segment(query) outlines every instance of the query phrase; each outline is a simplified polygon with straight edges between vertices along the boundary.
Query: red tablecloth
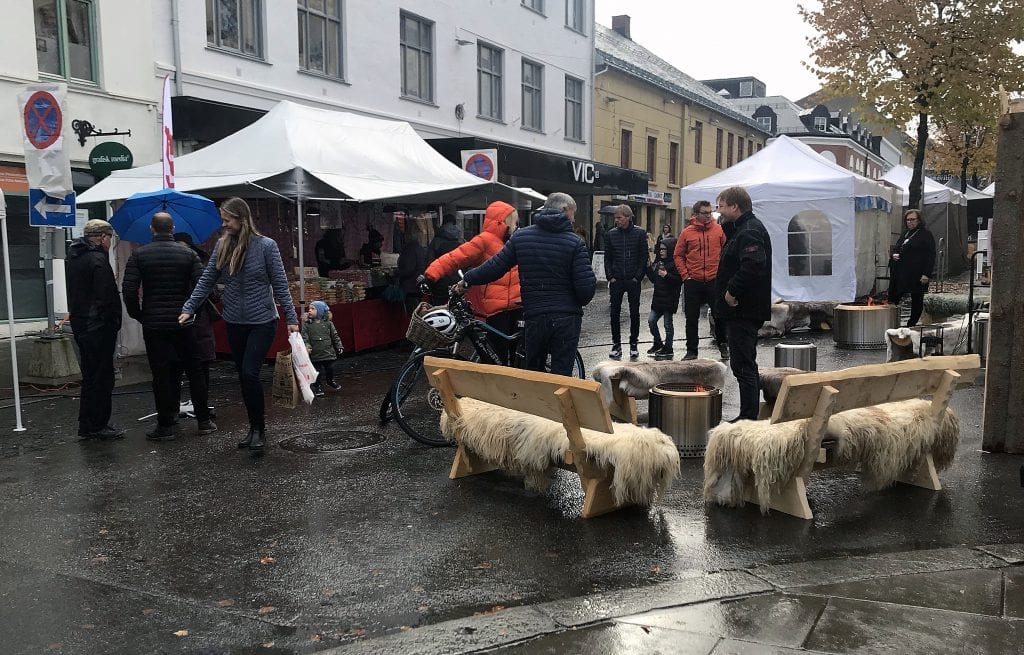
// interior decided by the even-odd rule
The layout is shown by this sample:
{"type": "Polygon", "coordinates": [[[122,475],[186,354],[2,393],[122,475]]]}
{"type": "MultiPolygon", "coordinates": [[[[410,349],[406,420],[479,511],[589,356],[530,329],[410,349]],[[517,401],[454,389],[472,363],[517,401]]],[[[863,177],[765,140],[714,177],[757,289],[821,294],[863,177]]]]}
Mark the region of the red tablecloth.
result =
{"type": "MultiPolygon", "coordinates": [[[[346,352],[356,352],[399,341],[405,337],[408,324],[408,316],[405,312],[403,303],[374,299],[351,303],[345,303],[330,305],[333,320],[346,352]]],[[[288,350],[286,323],[282,320],[278,324],[277,333],[267,353],[267,359],[273,359],[278,352],[288,350]]],[[[217,353],[225,354],[230,353],[224,321],[216,321],[214,325],[215,340],[217,353]]]]}

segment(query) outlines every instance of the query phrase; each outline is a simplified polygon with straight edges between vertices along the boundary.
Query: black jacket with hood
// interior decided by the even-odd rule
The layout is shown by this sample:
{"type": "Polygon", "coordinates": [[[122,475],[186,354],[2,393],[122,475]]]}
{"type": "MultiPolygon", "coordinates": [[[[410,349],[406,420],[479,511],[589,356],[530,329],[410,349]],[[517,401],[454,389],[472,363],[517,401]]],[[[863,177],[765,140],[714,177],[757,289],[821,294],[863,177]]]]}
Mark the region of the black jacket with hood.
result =
{"type": "Polygon", "coordinates": [[[72,328],[76,333],[84,333],[104,329],[116,332],[121,328],[122,314],[121,301],[106,250],[84,236],[74,240],[68,249],[66,271],[70,320],[72,328]]]}
{"type": "Polygon", "coordinates": [[[614,279],[618,282],[641,281],[645,276],[649,258],[647,235],[643,230],[631,223],[626,229],[616,227],[606,232],[604,236],[604,261],[606,278],[610,280],[614,279]]]}
{"type": "Polygon", "coordinates": [[[197,254],[185,244],[174,241],[170,235],[155,235],[151,243],[142,246],[133,252],[127,263],[122,284],[122,293],[128,315],[142,323],[146,329],[171,330],[181,329],[178,319],[183,304],[189,299],[195,285],[202,273],[203,266],[197,254]],[[140,286],[142,290],[142,300],[140,305],[139,296],[140,286]]]}
{"type": "Polygon", "coordinates": [[[735,227],[722,249],[715,285],[715,316],[724,319],[744,319],[765,321],[771,319],[772,246],[768,231],[752,212],[746,212],[734,222],[735,227]],[[725,301],[726,290],[739,301],[736,307],[731,307],[725,301]]]}
{"type": "Polygon", "coordinates": [[[656,260],[647,268],[647,276],[653,284],[653,293],[651,309],[666,312],[676,312],[678,309],[682,284],[682,279],[677,269],[673,255],[677,239],[671,236],[663,237],[660,245],[656,251],[656,260]],[[667,256],[662,259],[659,254],[662,247],[667,248],[667,256]],[[667,273],[664,277],[658,273],[663,268],[667,273]]]}

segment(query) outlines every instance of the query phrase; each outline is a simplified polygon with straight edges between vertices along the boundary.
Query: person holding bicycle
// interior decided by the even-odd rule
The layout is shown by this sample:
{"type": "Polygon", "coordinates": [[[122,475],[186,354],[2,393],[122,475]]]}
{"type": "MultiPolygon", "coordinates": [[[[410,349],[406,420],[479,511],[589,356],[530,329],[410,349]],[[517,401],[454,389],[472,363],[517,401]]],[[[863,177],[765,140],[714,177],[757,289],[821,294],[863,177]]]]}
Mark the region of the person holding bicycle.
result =
{"type": "Polygon", "coordinates": [[[534,217],[534,224],[515,232],[495,255],[482,265],[467,272],[462,280],[453,287],[454,292],[464,295],[469,287],[488,284],[500,278],[518,265],[525,321],[525,341],[528,370],[544,371],[550,355],[550,372],[571,376],[582,326],[583,307],[591,301],[596,291],[596,279],[585,243],[572,229],[577,203],[566,193],[553,193],[534,217]]]}
{"type": "MultiPolygon", "coordinates": [[[[489,205],[485,212],[481,232],[468,241],[438,257],[427,267],[424,276],[431,285],[435,285],[457,274],[458,270],[466,270],[481,265],[500,251],[518,226],[518,214],[514,207],[505,202],[497,201],[489,205]]],[[[515,333],[523,314],[521,304],[520,284],[518,267],[513,267],[495,281],[471,289],[468,298],[476,313],[485,319],[488,324],[507,334],[515,333]]],[[[491,342],[504,361],[508,361],[508,341],[492,337],[491,342]]]]}

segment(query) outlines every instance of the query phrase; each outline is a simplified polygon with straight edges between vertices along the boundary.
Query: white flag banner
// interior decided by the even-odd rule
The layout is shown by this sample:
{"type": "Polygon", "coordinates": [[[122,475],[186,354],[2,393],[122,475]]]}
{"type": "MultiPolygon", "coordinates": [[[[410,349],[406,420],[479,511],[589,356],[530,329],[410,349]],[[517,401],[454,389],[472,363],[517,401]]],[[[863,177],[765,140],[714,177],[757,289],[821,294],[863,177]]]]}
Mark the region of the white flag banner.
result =
{"type": "Polygon", "coordinates": [[[22,128],[26,173],[30,188],[40,189],[50,196],[62,198],[73,191],[70,157],[63,147],[64,110],[67,88],[66,84],[33,84],[25,87],[18,97],[20,111],[19,122],[22,128]]]}
{"type": "Polygon", "coordinates": [[[171,89],[169,75],[165,75],[163,84],[162,107],[162,135],[163,188],[174,188],[174,151],[171,104],[171,89]]]}

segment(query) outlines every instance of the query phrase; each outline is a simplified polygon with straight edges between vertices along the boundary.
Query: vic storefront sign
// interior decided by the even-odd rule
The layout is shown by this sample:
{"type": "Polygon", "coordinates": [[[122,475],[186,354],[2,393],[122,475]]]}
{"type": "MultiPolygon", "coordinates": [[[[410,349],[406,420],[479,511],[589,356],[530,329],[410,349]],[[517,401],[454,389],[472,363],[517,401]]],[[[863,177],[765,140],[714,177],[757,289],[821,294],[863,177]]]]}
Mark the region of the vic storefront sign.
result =
{"type": "Polygon", "coordinates": [[[571,160],[569,163],[571,170],[572,178],[575,182],[587,184],[592,184],[600,177],[593,162],[577,160],[571,160]]]}
{"type": "Polygon", "coordinates": [[[113,171],[131,168],[133,164],[133,154],[126,146],[117,142],[103,142],[93,148],[89,155],[89,163],[91,171],[98,180],[105,178],[113,171]]]}

